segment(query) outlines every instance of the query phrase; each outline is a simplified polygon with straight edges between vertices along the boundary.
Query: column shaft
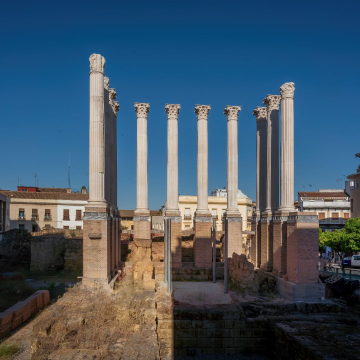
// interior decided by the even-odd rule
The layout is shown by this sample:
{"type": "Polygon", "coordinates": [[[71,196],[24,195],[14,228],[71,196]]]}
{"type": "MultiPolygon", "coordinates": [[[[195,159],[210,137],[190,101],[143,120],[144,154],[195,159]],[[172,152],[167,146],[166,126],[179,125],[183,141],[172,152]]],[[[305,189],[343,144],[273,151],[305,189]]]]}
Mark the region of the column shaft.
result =
{"type": "Polygon", "coordinates": [[[89,205],[94,205],[101,206],[106,204],[105,197],[105,185],[104,181],[105,169],[105,151],[104,114],[104,74],[105,60],[100,54],[92,54],[89,59],[90,63],[90,121],[89,144],[89,205]]]}
{"type": "Polygon", "coordinates": [[[206,215],[210,215],[208,207],[208,114],[211,106],[201,105],[197,105],[195,109],[197,115],[197,207],[196,214],[206,215]]]}
{"type": "Polygon", "coordinates": [[[280,181],[281,185],[280,190],[280,210],[284,211],[289,211],[294,210],[294,114],[293,99],[295,87],[293,83],[286,83],[280,87],[281,97],[281,162],[280,181]]]}
{"type": "Polygon", "coordinates": [[[149,214],[148,203],[148,154],[147,131],[147,116],[149,109],[150,105],[145,103],[135,103],[135,107],[137,114],[137,204],[135,212],[138,213],[144,213],[144,215],[149,214]]]}
{"type": "Polygon", "coordinates": [[[180,215],[178,203],[178,116],[180,108],[180,105],[167,104],[165,108],[168,115],[168,120],[167,122],[168,126],[167,149],[168,150],[167,157],[167,198],[166,211],[168,214],[173,213],[177,213],[174,215],[180,215]]]}

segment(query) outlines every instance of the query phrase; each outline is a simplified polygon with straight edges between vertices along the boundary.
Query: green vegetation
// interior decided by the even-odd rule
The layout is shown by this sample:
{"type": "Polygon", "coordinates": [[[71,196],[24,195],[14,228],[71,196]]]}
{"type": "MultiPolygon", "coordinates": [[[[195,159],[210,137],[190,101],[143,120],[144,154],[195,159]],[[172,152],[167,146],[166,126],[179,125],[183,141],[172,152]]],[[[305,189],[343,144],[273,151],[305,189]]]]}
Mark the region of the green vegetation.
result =
{"type": "Polygon", "coordinates": [[[347,221],[343,229],[332,232],[323,232],[319,228],[319,247],[320,251],[324,250],[326,246],[331,247],[333,251],[339,254],[346,252],[356,252],[360,251],[360,218],[352,218],[347,221]]]}
{"type": "Polygon", "coordinates": [[[6,358],[10,357],[19,351],[21,349],[16,345],[0,345],[0,358],[6,358]]]}

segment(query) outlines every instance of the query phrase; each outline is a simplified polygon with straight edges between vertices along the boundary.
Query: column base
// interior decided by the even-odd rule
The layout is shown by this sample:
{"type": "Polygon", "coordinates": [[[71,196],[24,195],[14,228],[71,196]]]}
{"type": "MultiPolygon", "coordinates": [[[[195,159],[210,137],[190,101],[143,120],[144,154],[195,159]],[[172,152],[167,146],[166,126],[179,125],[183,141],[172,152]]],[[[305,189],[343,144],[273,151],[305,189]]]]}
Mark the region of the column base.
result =
{"type": "Polygon", "coordinates": [[[277,283],[278,293],[286,299],[292,301],[303,301],[318,302],[325,299],[325,284],[320,283],[310,284],[299,284],[301,283],[296,284],[285,280],[281,278],[278,278],[277,283]]]}
{"type": "Polygon", "coordinates": [[[134,217],[134,240],[142,239],[147,240],[151,240],[151,219],[149,215],[139,215],[137,213],[134,217]]]}
{"type": "Polygon", "coordinates": [[[287,258],[287,221],[289,213],[288,212],[276,211],[273,220],[273,226],[272,230],[273,234],[273,270],[274,275],[281,277],[286,274],[287,258]]]}
{"type": "Polygon", "coordinates": [[[115,260],[115,254],[116,248],[115,244],[116,238],[113,229],[113,224],[116,219],[112,219],[106,211],[92,211],[95,209],[93,208],[86,207],[83,220],[83,275],[82,284],[85,288],[96,289],[108,289],[112,278],[117,275],[117,271],[118,265],[115,260]]]}
{"type": "Polygon", "coordinates": [[[212,222],[212,218],[210,212],[208,216],[195,216],[194,221],[195,232],[194,245],[194,259],[195,267],[212,267],[212,239],[211,234],[212,222]]]}
{"type": "Polygon", "coordinates": [[[171,220],[171,247],[172,259],[171,257],[172,264],[171,262],[172,267],[182,267],[182,260],[181,239],[181,230],[182,220],[180,214],[180,212],[177,212],[178,216],[173,216],[168,214],[173,214],[175,213],[166,211],[165,216],[165,218],[170,218],[171,220]]]}
{"type": "Polygon", "coordinates": [[[267,272],[271,272],[273,267],[273,253],[272,230],[272,226],[271,215],[267,213],[263,213],[260,222],[261,222],[260,226],[261,228],[260,233],[261,231],[261,258],[260,269],[261,269],[267,272]]]}
{"type": "MultiPolygon", "coordinates": [[[[228,257],[232,258],[234,253],[240,255],[242,254],[243,241],[242,236],[242,218],[240,212],[236,212],[226,211],[226,212],[223,218],[223,224],[225,223],[225,219],[229,220],[228,221],[228,257]]],[[[225,228],[224,224],[222,228],[225,228]]]]}

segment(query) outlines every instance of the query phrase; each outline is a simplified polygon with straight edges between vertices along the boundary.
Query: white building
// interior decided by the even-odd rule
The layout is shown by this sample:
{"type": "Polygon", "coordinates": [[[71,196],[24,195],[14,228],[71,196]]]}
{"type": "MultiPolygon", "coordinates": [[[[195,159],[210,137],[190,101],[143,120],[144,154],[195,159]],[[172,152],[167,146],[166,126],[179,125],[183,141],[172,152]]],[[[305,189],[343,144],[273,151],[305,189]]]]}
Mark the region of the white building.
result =
{"type": "Polygon", "coordinates": [[[336,189],[319,189],[317,192],[313,191],[304,191],[298,192],[298,210],[303,212],[310,211],[314,211],[318,214],[320,228],[326,231],[329,231],[341,229],[350,217],[350,197],[344,190],[336,189]]]}

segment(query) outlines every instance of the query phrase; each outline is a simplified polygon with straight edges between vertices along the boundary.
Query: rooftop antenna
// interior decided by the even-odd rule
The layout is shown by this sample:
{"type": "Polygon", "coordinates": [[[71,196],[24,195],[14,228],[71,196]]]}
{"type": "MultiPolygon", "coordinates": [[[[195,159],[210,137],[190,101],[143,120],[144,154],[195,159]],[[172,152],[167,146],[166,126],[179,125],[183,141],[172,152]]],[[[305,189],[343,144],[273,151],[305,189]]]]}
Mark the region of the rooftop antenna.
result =
{"type": "Polygon", "coordinates": [[[336,180],[338,184],[338,190],[340,187],[340,183],[339,182],[343,180],[340,178],[338,179],[336,179],[336,180]]]}
{"type": "Polygon", "coordinates": [[[68,187],[70,190],[71,186],[70,177],[70,173],[71,157],[71,152],[69,148],[69,161],[68,176],[68,187]]]}
{"type": "Polygon", "coordinates": [[[20,180],[21,180],[19,176],[18,178],[18,186],[20,186],[20,180]]]}
{"type": "Polygon", "coordinates": [[[37,173],[34,173],[35,179],[35,187],[39,186],[37,184],[37,173]]]}

